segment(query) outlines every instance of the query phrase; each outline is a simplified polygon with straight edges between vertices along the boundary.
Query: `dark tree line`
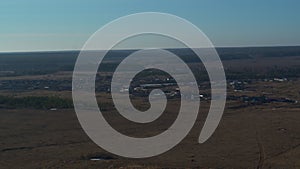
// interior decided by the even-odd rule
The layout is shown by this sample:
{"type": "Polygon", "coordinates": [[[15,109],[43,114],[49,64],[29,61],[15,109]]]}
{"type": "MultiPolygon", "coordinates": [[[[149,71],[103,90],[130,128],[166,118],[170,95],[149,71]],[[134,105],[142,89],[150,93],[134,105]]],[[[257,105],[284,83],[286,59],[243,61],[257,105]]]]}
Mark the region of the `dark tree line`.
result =
{"type": "Polygon", "coordinates": [[[20,97],[0,96],[0,107],[5,108],[26,108],[45,109],[57,108],[62,109],[71,108],[73,107],[73,103],[72,100],[68,99],[65,99],[57,97],[33,97],[35,96],[20,97]]]}

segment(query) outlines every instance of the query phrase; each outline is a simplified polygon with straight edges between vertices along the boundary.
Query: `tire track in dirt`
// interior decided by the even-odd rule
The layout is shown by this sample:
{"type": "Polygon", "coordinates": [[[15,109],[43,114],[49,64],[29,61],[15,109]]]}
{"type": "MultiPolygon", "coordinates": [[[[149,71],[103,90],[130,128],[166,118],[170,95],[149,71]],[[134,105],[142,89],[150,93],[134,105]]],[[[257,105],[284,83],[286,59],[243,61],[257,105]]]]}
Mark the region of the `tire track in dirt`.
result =
{"type": "Polygon", "coordinates": [[[257,130],[256,131],[256,138],[259,150],[259,159],[258,164],[256,168],[257,169],[262,169],[264,164],[265,158],[266,157],[264,147],[261,140],[260,136],[257,130]]]}
{"type": "Polygon", "coordinates": [[[79,142],[73,142],[60,144],[56,143],[52,144],[48,144],[37,146],[29,146],[15,147],[5,148],[1,150],[0,151],[1,152],[13,151],[22,150],[29,150],[39,148],[41,148],[55,146],[62,146],[69,145],[78,144],[87,143],[91,141],[81,141],[79,142]]]}

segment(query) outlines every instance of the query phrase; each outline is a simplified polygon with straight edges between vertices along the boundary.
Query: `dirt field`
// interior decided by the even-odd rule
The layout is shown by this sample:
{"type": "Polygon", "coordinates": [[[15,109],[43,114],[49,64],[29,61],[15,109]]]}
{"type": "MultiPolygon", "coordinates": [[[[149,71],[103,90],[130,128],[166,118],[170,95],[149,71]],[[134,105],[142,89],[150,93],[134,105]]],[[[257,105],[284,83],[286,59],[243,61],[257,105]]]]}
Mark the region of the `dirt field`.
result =
{"type": "MultiPolygon", "coordinates": [[[[238,107],[238,105],[245,104],[240,101],[228,100],[225,112],[220,124],[213,136],[203,144],[198,144],[197,140],[207,113],[209,106],[208,102],[203,101],[197,121],[189,135],[178,145],[171,150],[159,156],[145,159],[129,159],[113,155],[105,151],[92,142],[81,128],[73,109],[46,110],[26,109],[0,109],[0,168],[151,168],[259,168],[292,168],[300,168],[300,107],[299,103],[268,103],[238,107]],[[93,161],[92,158],[100,158],[100,161],[93,161]]],[[[171,101],[165,115],[154,125],[138,126],[130,124],[109,109],[104,114],[108,121],[121,132],[130,135],[139,135],[148,136],[164,131],[176,116],[176,101],[171,101]]],[[[300,80],[294,80],[280,83],[276,82],[255,82],[247,85],[249,91],[235,92],[230,88],[228,95],[244,95],[251,96],[266,93],[271,97],[288,97],[295,100],[300,100],[299,89],[300,80]]],[[[70,99],[71,92],[64,92],[38,91],[39,95],[60,95],[70,99]]],[[[99,93],[97,98],[103,102],[109,101],[108,95],[99,93]]],[[[32,95],[35,93],[25,92],[18,95],[32,95]]],[[[136,99],[136,103],[142,105],[141,101],[136,99]]],[[[2,95],[9,92],[2,91],[2,95]]]]}
{"type": "MultiPolygon", "coordinates": [[[[249,56],[249,58],[223,60],[224,66],[228,80],[228,96],[224,115],[215,133],[207,142],[200,145],[197,141],[209,108],[209,101],[201,100],[201,106],[196,124],[186,138],[179,144],[168,152],[155,157],[144,159],[132,159],[120,157],[107,152],[93,143],[80,126],[75,112],[72,108],[52,110],[23,107],[8,107],[0,104],[0,168],[96,168],[150,169],[171,168],[195,168],[236,169],[252,168],[261,169],[269,168],[282,169],[300,169],[300,81],[298,73],[300,62],[300,56],[274,57],[249,56]],[[278,80],[273,78],[283,78],[278,80]]],[[[40,54],[34,55],[34,64],[30,62],[17,62],[9,56],[0,63],[7,64],[5,71],[14,71],[16,76],[0,76],[0,96],[16,98],[37,97],[56,97],[64,99],[72,99],[71,88],[72,72],[68,71],[76,60],[69,54],[71,59],[62,60],[58,66],[56,59],[65,59],[66,52],[54,59],[41,60],[40,54]]],[[[110,71],[97,74],[103,77],[101,84],[107,85],[96,95],[100,106],[104,111],[104,115],[106,119],[115,129],[124,134],[137,137],[147,137],[156,135],[164,131],[173,123],[177,116],[179,106],[178,99],[171,99],[164,114],[158,119],[152,123],[142,125],[130,122],[120,116],[113,107],[111,97],[105,90],[109,83],[108,79],[113,75],[110,71]]],[[[135,98],[131,101],[137,108],[144,109],[150,106],[145,99],[135,98]]],[[[200,92],[208,98],[210,92],[208,82],[202,82],[200,86],[200,92]]],[[[189,63],[192,68],[203,70],[198,63],[189,63]]]]}

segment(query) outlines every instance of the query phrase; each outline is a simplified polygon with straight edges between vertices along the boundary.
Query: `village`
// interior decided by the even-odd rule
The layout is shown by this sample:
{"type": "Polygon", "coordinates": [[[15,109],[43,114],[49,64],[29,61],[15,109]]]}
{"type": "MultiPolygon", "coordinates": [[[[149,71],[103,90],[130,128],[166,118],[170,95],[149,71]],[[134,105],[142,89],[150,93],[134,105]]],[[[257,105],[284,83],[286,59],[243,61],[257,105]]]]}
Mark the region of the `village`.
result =
{"type": "MultiPolygon", "coordinates": [[[[212,98],[210,98],[209,82],[204,82],[198,85],[200,93],[197,96],[193,95],[185,96],[180,93],[180,90],[176,82],[173,78],[169,77],[161,77],[154,80],[146,80],[144,79],[133,82],[130,86],[124,86],[118,91],[121,93],[129,92],[130,95],[137,97],[148,97],[150,93],[153,89],[161,89],[165,94],[168,99],[177,99],[183,97],[192,100],[198,98],[203,101],[208,101],[212,98]]],[[[298,103],[298,101],[290,98],[282,97],[269,97],[267,92],[261,91],[257,91],[248,85],[259,82],[274,83],[287,83],[289,80],[286,78],[271,78],[273,79],[245,80],[230,80],[227,85],[228,91],[227,100],[239,101],[243,103],[247,103],[249,105],[257,105],[267,103],[278,102],[296,104],[298,103]],[[246,94],[250,92],[255,92],[255,95],[251,94],[252,95],[246,94]]],[[[46,80],[42,80],[35,79],[33,80],[2,80],[0,83],[0,91],[22,92],[39,90],[60,91],[72,91],[72,84],[71,80],[52,80],[50,79],[46,80]]],[[[96,92],[103,92],[110,93],[110,83],[102,83],[97,85],[96,86],[96,92]]]]}

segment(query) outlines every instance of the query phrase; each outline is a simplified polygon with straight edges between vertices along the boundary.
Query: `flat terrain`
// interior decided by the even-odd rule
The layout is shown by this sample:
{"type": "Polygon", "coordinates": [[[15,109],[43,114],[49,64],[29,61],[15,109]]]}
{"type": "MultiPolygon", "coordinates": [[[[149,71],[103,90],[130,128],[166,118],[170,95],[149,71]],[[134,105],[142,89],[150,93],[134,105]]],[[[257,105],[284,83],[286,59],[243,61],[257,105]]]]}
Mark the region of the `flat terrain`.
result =
{"type": "MultiPolygon", "coordinates": [[[[34,62],[18,60],[18,58],[30,55],[21,53],[11,59],[0,55],[0,65],[2,65],[0,75],[0,168],[113,168],[133,169],[190,168],[207,168],[226,169],[255,168],[296,169],[300,168],[300,79],[299,74],[300,58],[297,52],[300,48],[296,48],[270,49],[240,49],[234,50],[222,49],[223,61],[227,77],[228,88],[226,108],[222,119],[216,131],[208,141],[202,144],[197,142],[210,105],[210,91],[209,84],[205,79],[200,81],[199,88],[200,92],[203,96],[196,124],[185,139],[170,151],[155,157],[143,159],[130,159],[117,156],[104,150],[91,141],[80,126],[74,110],[71,105],[64,106],[72,100],[71,92],[72,68],[76,52],[66,53],[67,57],[62,62],[56,63],[62,53],[46,53],[50,57],[54,58],[54,62],[49,63],[51,68],[47,67],[43,68],[51,59],[36,61],[38,53],[32,57],[34,62]],[[30,69],[22,64],[32,66],[30,69]],[[11,65],[18,62],[17,67],[11,65]],[[274,57],[270,57],[275,53],[277,53],[274,57]],[[287,52],[282,54],[282,50],[287,52]]],[[[96,85],[97,99],[106,119],[116,130],[129,136],[144,137],[153,136],[166,130],[177,117],[179,98],[175,96],[168,100],[168,105],[163,115],[152,123],[142,125],[130,122],[120,116],[113,106],[110,94],[107,90],[112,73],[108,71],[104,71],[96,76],[101,83],[96,85]]],[[[149,108],[149,102],[138,94],[132,97],[132,103],[140,110],[149,108]]],[[[196,63],[190,63],[189,66],[199,68],[196,63]]],[[[158,83],[163,82],[160,76],[156,76],[158,83]]],[[[106,62],[116,65],[115,60],[106,62]]]]}
{"type": "MultiPolygon", "coordinates": [[[[198,144],[197,140],[210,103],[201,102],[201,108],[199,117],[192,131],[180,144],[170,151],[156,157],[139,160],[128,159],[112,155],[97,146],[86,136],[79,123],[73,109],[44,110],[28,109],[1,109],[0,119],[0,147],[1,167],[6,168],[48,168],[118,168],[122,167],[137,168],[207,168],[300,168],[300,122],[300,107],[299,103],[266,103],[259,105],[249,105],[244,107],[236,108],[237,105],[243,105],[242,101],[229,100],[222,121],[213,136],[205,144],[198,144]],[[90,158],[101,158],[101,161],[91,161],[90,158]]],[[[272,93],[272,97],[288,96],[296,100],[300,100],[299,89],[300,80],[285,82],[256,82],[247,86],[250,90],[254,85],[257,91],[244,91],[248,96],[263,92],[272,93]]],[[[160,123],[154,128],[150,125],[138,131],[134,125],[126,125],[127,123],[114,113],[107,111],[105,116],[117,129],[126,134],[136,134],[141,133],[145,136],[151,135],[155,132],[162,132],[165,128],[168,121],[177,117],[171,100],[171,105],[166,112],[165,123],[160,123]]],[[[109,99],[109,95],[98,93],[98,99],[104,102],[109,99]]],[[[241,95],[241,92],[235,92],[229,88],[229,95],[241,95]]],[[[71,97],[70,93],[65,92],[64,97],[71,97]]],[[[49,91],[44,91],[44,95],[49,95],[49,91]]],[[[57,95],[57,91],[51,94],[57,95]]]]}

